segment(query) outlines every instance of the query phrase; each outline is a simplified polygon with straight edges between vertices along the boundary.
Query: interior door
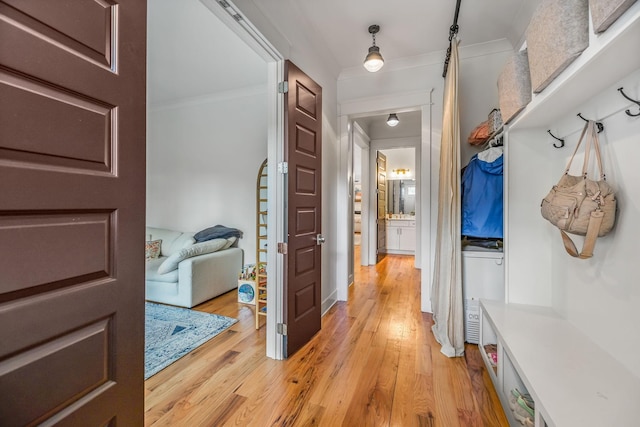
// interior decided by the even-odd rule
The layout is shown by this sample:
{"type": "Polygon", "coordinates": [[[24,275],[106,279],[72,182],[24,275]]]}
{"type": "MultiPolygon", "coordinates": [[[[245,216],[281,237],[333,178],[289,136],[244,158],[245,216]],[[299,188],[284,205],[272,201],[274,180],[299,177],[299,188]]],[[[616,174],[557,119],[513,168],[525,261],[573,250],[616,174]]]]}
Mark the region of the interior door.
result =
{"type": "Polygon", "coordinates": [[[385,251],[387,246],[386,225],[387,210],[386,187],[386,156],[378,150],[376,159],[377,169],[377,249],[376,253],[379,261],[385,251]]]}
{"type": "Polygon", "coordinates": [[[321,329],[321,245],[323,241],[321,227],[321,219],[322,121],[322,88],[291,62],[285,61],[285,74],[288,85],[288,91],[285,96],[285,149],[288,165],[288,248],[285,260],[285,292],[286,300],[284,317],[287,323],[287,333],[285,343],[285,356],[291,355],[311,339],[321,329]]]}
{"type": "Polygon", "coordinates": [[[0,425],[62,424],[80,426],[143,425],[144,269],[143,253],[145,210],[145,123],[146,1],[116,2],[112,0],[81,1],[4,0],[0,2],[0,222],[0,328],[0,425]]]}

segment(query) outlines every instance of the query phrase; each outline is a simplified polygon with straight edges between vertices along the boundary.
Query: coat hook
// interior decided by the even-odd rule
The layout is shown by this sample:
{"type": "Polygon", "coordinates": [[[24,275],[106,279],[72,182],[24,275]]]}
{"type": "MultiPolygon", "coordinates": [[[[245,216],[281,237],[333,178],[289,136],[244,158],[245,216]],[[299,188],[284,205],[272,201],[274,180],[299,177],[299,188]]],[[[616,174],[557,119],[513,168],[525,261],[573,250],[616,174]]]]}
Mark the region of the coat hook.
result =
{"type": "MultiPolygon", "coordinates": [[[[623,91],[623,87],[619,87],[618,90],[624,98],[636,104],[640,107],[640,101],[635,100],[626,95],[623,91]]],[[[630,109],[628,109],[624,112],[628,115],[632,117],[635,117],[640,116],[640,112],[637,113],[639,114],[635,114],[631,113],[630,109]]]]}
{"type": "Polygon", "coordinates": [[[552,145],[556,148],[560,148],[564,147],[565,143],[564,139],[559,138],[553,135],[550,130],[546,131],[555,139],[559,141],[560,141],[560,145],[556,145],[556,143],[555,143],[552,145]]]}
{"type": "MultiPolygon", "coordinates": [[[[598,133],[600,133],[603,131],[604,127],[602,123],[600,122],[596,122],[597,127],[598,129],[598,133]]],[[[583,120],[587,122],[588,122],[588,119],[584,118],[581,114],[582,113],[578,113],[577,116],[581,118],[583,120]]]]}

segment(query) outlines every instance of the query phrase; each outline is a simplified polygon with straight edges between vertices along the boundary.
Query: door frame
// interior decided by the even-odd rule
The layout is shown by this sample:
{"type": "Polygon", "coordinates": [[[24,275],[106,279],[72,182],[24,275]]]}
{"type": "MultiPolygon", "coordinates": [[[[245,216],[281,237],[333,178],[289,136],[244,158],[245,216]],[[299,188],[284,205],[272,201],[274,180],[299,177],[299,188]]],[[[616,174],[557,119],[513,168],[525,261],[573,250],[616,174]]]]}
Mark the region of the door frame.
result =
{"type": "MultiPolygon", "coordinates": [[[[354,160],[347,157],[353,153],[353,129],[354,120],[361,117],[386,114],[393,112],[421,111],[422,118],[420,144],[416,149],[416,163],[417,205],[420,209],[416,219],[416,241],[415,268],[421,268],[421,311],[431,313],[431,274],[433,263],[432,257],[435,234],[433,230],[432,218],[438,214],[432,212],[434,208],[432,190],[433,175],[439,171],[434,165],[432,159],[437,159],[433,142],[432,107],[432,91],[362,99],[340,105],[340,158],[345,160],[340,162],[340,182],[346,183],[338,187],[338,198],[337,227],[339,231],[338,236],[347,236],[352,227],[349,223],[353,221],[352,206],[348,203],[352,200],[351,191],[347,184],[351,179],[349,173],[353,174],[353,168],[347,167],[354,160]]],[[[336,259],[336,279],[338,300],[347,301],[350,282],[349,259],[353,259],[353,237],[338,240],[338,252],[348,255],[336,259]]],[[[369,148],[369,157],[375,157],[375,148],[369,148]]],[[[362,228],[369,226],[363,223],[362,228]]],[[[373,239],[369,239],[370,247],[373,239]]],[[[369,253],[370,264],[372,258],[369,253]]],[[[377,147],[381,149],[388,147],[377,147]]],[[[361,246],[363,252],[365,247],[361,246]]]]}
{"type": "Polygon", "coordinates": [[[284,336],[277,333],[276,324],[284,322],[284,258],[276,253],[277,242],[286,242],[286,184],[285,175],[278,173],[278,165],[284,161],[284,97],[274,89],[284,80],[284,56],[249,20],[231,0],[227,0],[228,7],[224,7],[215,0],[199,0],[214,14],[267,62],[268,75],[267,82],[267,147],[267,172],[269,177],[276,177],[269,184],[267,191],[269,215],[267,221],[268,234],[267,245],[270,249],[267,254],[267,273],[270,289],[267,295],[268,310],[266,324],[266,356],[280,361],[285,358],[284,345],[284,336]]]}

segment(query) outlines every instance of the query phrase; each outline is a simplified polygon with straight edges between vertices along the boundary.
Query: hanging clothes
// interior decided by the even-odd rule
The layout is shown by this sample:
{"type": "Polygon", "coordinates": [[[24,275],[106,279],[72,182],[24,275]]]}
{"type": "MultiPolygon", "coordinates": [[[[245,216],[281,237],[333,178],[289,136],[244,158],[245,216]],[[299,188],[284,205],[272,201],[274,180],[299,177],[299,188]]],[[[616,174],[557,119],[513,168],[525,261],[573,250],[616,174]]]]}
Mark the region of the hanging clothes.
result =
{"type": "Polygon", "coordinates": [[[503,239],[503,148],[493,147],[473,156],[463,172],[462,179],[462,235],[477,238],[503,239]]]}

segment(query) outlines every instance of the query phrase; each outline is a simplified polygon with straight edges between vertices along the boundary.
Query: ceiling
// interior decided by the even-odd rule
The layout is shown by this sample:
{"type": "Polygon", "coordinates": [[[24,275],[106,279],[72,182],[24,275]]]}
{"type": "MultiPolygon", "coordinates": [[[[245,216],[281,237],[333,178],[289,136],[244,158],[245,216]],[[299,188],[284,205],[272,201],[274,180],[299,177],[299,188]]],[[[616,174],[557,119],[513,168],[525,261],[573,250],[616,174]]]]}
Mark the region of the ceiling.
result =
{"type": "MultiPolygon", "coordinates": [[[[259,87],[266,87],[267,69],[265,61],[249,47],[198,0],[150,0],[148,4],[148,90],[150,105],[166,104],[181,99],[259,87]]],[[[253,2],[271,20],[279,23],[284,9],[288,10],[298,23],[311,30],[305,32],[315,46],[319,46],[333,59],[336,75],[349,68],[363,69],[362,62],[371,43],[368,26],[375,23],[382,27],[376,41],[386,61],[390,62],[445,50],[448,45],[448,34],[455,10],[455,2],[438,0],[398,0],[390,3],[376,0],[249,0],[253,2]]],[[[462,47],[505,38],[515,46],[520,44],[530,16],[540,0],[484,0],[480,1],[462,1],[459,20],[462,47]]]]}
{"type": "MultiPolygon", "coordinates": [[[[300,13],[335,58],[341,69],[360,67],[371,43],[368,27],[372,24],[379,24],[381,28],[376,38],[376,43],[386,61],[415,56],[447,49],[449,29],[452,24],[455,10],[455,0],[399,0],[393,1],[363,0],[287,0],[292,7],[297,7],[300,13]]],[[[472,45],[505,38],[517,47],[521,42],[532,13],[541,0],[473,0],[462,1],[458,21],[460,38],[464,46],[472,45]]],[[[283,0],[253,0],[257,3],[270,3],[283,0]]]]}
{"type": "Polygon", "coordinates": [[[182,99],[243,90],[261,85],[266,93],[267,69],[266,62],[198,0],[149,0],[148,5],[148,96],[151,106],[169,103],[182,99]]]}
{"type": "Polygon", "coordinates": [[[394,127],[389,127],[386,123],[389,114],[371,116],[359,118],[355,120],[370,138],[375,140],[414,137],[421,137],[421,111],[404,112],[396,113],[400,122],[394,127]]]}

